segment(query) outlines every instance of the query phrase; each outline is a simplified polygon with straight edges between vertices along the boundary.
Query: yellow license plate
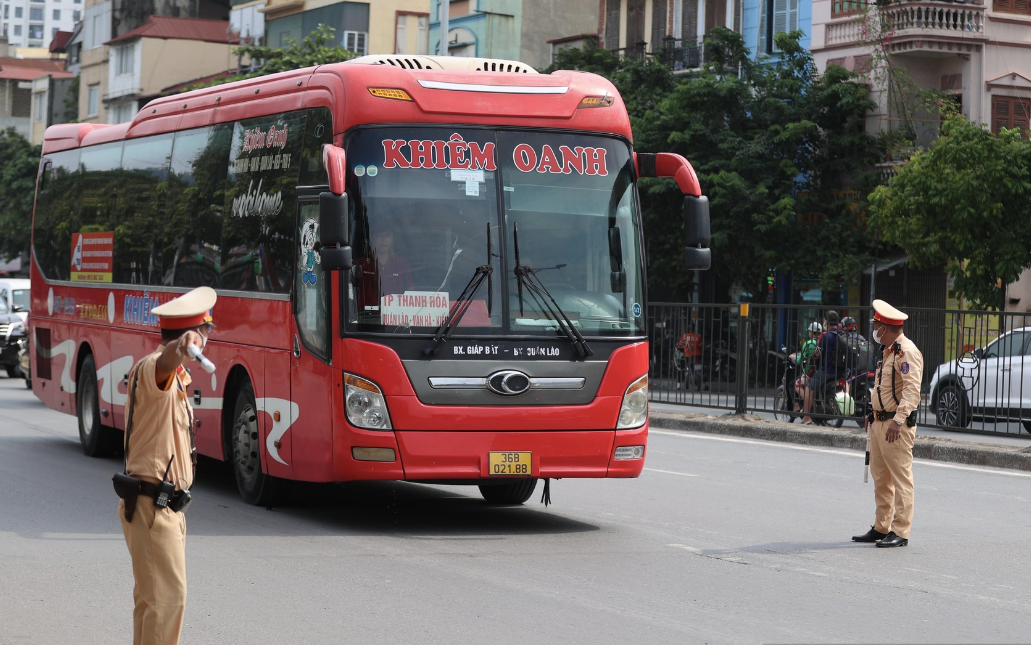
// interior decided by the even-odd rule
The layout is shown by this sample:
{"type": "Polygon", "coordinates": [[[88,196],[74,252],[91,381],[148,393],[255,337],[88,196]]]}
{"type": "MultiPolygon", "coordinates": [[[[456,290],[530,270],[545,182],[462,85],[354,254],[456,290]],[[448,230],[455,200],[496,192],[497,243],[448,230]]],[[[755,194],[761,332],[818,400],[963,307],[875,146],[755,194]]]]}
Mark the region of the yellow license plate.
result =
{"type": "Polygon", "coordinates": [[[526,477],[531,476],[531,452],[489,452],[489,458],[488,462],[489,468],[488,474],[491,476],[503,476],[526,477]]]}

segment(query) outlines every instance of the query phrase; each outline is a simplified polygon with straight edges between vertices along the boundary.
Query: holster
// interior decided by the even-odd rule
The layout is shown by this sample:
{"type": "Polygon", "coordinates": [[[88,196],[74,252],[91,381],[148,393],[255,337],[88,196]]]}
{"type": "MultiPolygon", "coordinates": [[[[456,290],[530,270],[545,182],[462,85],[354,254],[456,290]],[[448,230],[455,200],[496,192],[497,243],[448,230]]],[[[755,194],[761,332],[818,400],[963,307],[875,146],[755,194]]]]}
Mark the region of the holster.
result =
{"type": "Polygon", "coordinates": [[[131,523],[133,518],[141,486],[141,480],[123,473],[116,473],[113,477],[113,485],[116,493],[124,502],[124,515],[127,522],[131,523]]]}

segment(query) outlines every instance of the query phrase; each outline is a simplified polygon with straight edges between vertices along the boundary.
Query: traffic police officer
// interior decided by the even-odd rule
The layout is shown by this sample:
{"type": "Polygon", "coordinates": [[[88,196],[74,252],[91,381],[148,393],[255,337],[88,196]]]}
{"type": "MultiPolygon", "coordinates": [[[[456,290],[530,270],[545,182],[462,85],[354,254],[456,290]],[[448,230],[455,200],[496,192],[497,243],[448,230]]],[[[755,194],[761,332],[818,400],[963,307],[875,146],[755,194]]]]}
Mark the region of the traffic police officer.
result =
{"type": "Polygon", "coordinates": [[[922,354],[913,342],[903,334],[902,325],[909,316],[882,300],[874,300],[873,305],[875,313],[873,320],[873,339],[884,347],[882,358],[878,365],[872,403],[874,412],[867,420],[867,430],[870,434],[870,471],[873,477],[876,506],[876,522],[867,533],[852,537],[856,542],[874,542],[879,547],[907,546],[913,517],[914,489],[912,469],[916,414],[919,405],[923,363],[922,354]]]}
{"type": "Polygon", "coordinates": [[[179,642],[186,603],[185,541],[186,527],[184,513],[195,471],[196,457],[193,442],[193,412],[188,395],[190,376],[183,366],[191,359],[188,348],[192,345],[202,349],[211,326],[210,312],[217,299],[212,288],[200,287],[153,309],[161,329],[161,347],[135,364],[129,376],[125,447],[125,472],[140,481],[139,495],[129,503],[123,498],[119,504],[119,514],[126,543],[131,556],[134,579],[134,645],[173,645],[179,642]]]}

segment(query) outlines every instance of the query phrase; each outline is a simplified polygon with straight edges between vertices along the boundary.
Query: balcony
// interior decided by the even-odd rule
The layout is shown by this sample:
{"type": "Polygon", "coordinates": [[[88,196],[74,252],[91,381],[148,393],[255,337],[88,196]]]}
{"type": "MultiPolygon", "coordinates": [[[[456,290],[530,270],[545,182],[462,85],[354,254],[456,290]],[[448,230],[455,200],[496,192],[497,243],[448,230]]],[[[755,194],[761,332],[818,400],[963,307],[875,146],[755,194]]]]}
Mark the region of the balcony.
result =
{"type": "Polygon", "coordinates": [[[872,9],[869,16],[861,15],[840,21],[827,23],[825,34],[825,46],[834,47],[865,44],[867,40],[867,20],[879,20],[890,54],[915,53],[942,55],[979,51],[985,40],[985,8],[983,4],[968,4],[929,0],[898,2],[872,9]]]}
{"type": "Polygon", "coordinates": [[[652,52],[647,51],[648,44],[644,42],[618,49],[611,50],[622,58],[633,60],[643,60],[647,57],[652,57],[664,63],[676,71],[683,71],[700,68],[703,62],[708,62],[703,57],[703,46],[696,43],[694,39],[675,39],[671,37],[663,38],[661,47],[652,52]]]}

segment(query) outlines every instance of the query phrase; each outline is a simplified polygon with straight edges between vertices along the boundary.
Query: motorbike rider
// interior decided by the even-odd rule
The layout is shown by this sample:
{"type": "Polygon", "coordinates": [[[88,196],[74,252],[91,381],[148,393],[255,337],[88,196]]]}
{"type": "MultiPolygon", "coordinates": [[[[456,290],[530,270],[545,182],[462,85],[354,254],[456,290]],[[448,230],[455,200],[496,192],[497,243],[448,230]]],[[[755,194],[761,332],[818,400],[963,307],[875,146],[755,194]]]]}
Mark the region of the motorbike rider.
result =
{"type": "Polygon", "coordinates": [[[803,399],[805,388],[809,381],[809,376],[807,367],[817,348],[818,340],[824,329],[821,323],[814,321],[807,328],[808,337],[803,343],[799,352],[790,354],[789,359],[795,362],[799,376],[795,381],[794,386],[796,394],[794,408],[797,412],[801,406],[799,402],[803,399]]]}
{"type": "Polygon", "coordinates": [[[815,396],[826,388],[827,384],[837,380],[842,375],[838,374],[837,354],[838,350],[838,334],[842,333],[839,323],[839,314],[833,310],[828,310],[824,317],[824,326],[826,330],[819,338],[815,355],[819,362],[818,367],[811,376],[804,392],[803,409],[805,415],[802,420],[802,424],[812,424],[814,420],[808,415],[812,412],[815,396]]]}

